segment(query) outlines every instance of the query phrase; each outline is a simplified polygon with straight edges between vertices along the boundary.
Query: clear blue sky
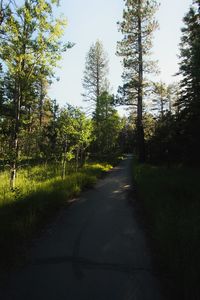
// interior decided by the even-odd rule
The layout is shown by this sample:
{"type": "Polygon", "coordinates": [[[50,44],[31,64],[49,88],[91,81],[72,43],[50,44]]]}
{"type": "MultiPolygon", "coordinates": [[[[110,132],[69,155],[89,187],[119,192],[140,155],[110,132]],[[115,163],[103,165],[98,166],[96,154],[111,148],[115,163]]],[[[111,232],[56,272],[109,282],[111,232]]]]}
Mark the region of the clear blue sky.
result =
{"type": "MultiPolygon", "coordinates": [[[[60,78],[60,81],[53,84],[48,94],[53,98],[56,98],[61,106],[67,102],[74,105],[85,106],[81,98],[83,73],[85,62],[85,57],[92,43],[99,39],[103,42],[106,51],[109,57],[109,66],[110,70],[109,77],[114,94],[121,83],[121,77],[122,69],[119,57],[115,57],[116,46],[116,42],[122,38],[117,29],[116,22],[122,19],[122,13],[124,5],[124,0],[60,0],[60,6],[59,11],[63,13],[68,19],[68,24],[64,38],[67,41],[73,42],[77,45],[63,55],[63,59],[60,63],[61,68],[56,71],[56,75],[60,78]]],[[[181,33],[180,28],[183,26],[182,19],[192,2],[192,0],[160,0],[161,5],[157,15],[160,26],[160,30],[155,33],[153,55],[159,62],[159,66],[161,73],[156,80],[162,80],[168,83],[172,82],[176,80],[172,75],[178,71],[178,57],[179,49],[178,45],[180,40],[181,33]]]]}

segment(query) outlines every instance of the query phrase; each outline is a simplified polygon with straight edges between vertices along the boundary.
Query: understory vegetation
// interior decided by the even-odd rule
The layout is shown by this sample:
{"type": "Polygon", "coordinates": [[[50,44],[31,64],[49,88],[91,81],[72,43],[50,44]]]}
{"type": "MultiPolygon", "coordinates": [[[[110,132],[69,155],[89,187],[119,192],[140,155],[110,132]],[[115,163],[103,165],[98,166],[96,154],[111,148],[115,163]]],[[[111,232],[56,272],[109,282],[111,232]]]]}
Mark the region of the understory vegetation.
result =
{"type": "Polygon", "coordinates": [[[50,164],[31,167],[19,171],[16,183],[16,189],[11,192],[9,185],[9,173],[5,171],[0,176],[0,188],[1,192],[0,197],[0,246],[1,252],[0,261],[0,265],[8,266],[19,261],[17,257],[27,242],[48,220],[50,217],[54,216],[57,210],[62,206],[68,204],[68,200],[79,195],[80,191],[85,188],[92,187],[101,175],[112,168],[111,164],[103,163],[90,163],[85,165],[76,172],[71,167],[64,179],[62,177],[62,170],[59,166],[50,164]]]}
{"type": "Polygon", "coordinates": [[[197,299],[200,291],[199,284],[200,263],[198,250],[200,246],[200,218],[199,213],[200,209],[199,194],[200,196],[199,173],[198,169],[180,166],[175,167],[158,166],[147,164],[141,165],[135,161],[134,166],[134,177],[138,188],[139,198],[142,202],[146,216],[151,225],[151,235],[158,248],[159,258],[158,258],[161,269],[162,277],[169,277],[169,283],[171,286],[170,295],[173,295],[174,299],[197,299]]]}

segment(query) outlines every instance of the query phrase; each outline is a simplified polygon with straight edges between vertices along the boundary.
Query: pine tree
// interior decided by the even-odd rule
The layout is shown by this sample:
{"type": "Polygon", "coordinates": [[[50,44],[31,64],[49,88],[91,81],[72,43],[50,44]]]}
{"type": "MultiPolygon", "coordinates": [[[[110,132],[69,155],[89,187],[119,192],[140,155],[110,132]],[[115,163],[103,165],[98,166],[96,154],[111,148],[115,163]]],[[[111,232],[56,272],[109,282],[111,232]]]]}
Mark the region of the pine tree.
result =
{"type": "Polygon", "coordinates": [[[93,117],[94,131],[95,140],[93,144],[95,151],[100,156],[109,156],[112,152],[112,156],[116,150],[119,134],[121,127],[121,121],[119,116],[116,110],[114,109],[113,104],[114,100],[114,96],[105,91],[100,95],[98,100],[99,104],[96,108],[93,117]]]}
{"type": "Polygon", "coordinates": [[[181,84],[181,96],[179,104],[181,108],[196,114],[200,112],[200,2],[199,0],[194,2],[194,4],[184,18],[185,27],[182,30],[183,35],[182,36],[180,47],[180,73],[183,77],[181,84]]]}
{"type": "Polygon", "coordinates": [[[83,87],[85,92],[83,96],[86,101],[90,101],[93,104],[94,108],[99,105],[98,100],[101,93],[108,89],[108,82],[107,78],[108,68],[108,61],[107,56],[104,50],[103,46],[101,42],[97,40],[96,43],[91,46],[88,53],[87,52],[86,59],[85,68],[83,80],[83,87]]]}
{"type": "Polygon", "coordinates": [[[145,157],[144,128],[143,127],[143,100],[145,83],[144,74],[152,71],[153,63],[149,59],[150,50],[152,46],[152,34],[158,25],[154,18],[154,15],[158,6],[156,0],[125,0],[125,8],[123,12],[123,21],[119,23],[119,28],[124,37],[122,41],[118,42],[117,55],[121,56],[123,59],[124,72],[122,76],[124,83],[123,87],[120,89],[122,96],[121,103],[129,105],[136,105],[137,109],[137,130],[138,140],[139,160],[144,163],[145,157]]]}
{"type": "Polygon", "coordinates": [[[162,120],[164,116],[164,112],[165,113],[167,109],[166,107],[166,103],[167,105],[169,100],[168,97],[169,93],[168,92],[168,88],[166,84],[162,82],[155,82],[153,86],[153,92],[154,96],[153,100],[154,110],[158,110],[157,111],[161,116],[162,120]]]}
{"type": "Polygon", "coordinates": [[[182,37],[180,47],[180,64],[179,73],[183,76],[180,84],[181,92],[180,98],[177,104],[180,109],[180,112],[178,116],[181,127],[182,135],[186,142],[184,146],[184,159],[188,160],[197,164],[197,160],[199,163],[199,158],[200,142],[199,138],[200,118],[200,0],[195,0],[189,11],[184,18],[185,27],[182,30],[182,37]]]}
{"type": "MultiPolygon", "coordinates": [[[[1,27],[4,21],[5,22],[6,19],[10,13],[10,8],[9,10],[11,3],[12,5],[14,1],[12,0],[1,0],[0,3],[0,23],[1,27]]],[[[2,32],[2,28],[0,30],[1,34],[2,32]]]]}

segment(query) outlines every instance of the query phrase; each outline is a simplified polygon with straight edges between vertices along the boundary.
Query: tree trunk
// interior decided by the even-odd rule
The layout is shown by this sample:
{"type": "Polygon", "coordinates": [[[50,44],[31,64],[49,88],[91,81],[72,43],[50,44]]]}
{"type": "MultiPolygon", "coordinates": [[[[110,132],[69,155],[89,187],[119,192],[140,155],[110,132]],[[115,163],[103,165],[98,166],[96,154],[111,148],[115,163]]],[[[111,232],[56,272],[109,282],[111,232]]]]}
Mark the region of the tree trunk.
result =
{"type": "Polygon", "coordinates": [[[65,179],[66,173],[66,158],[64,155],[62,166],[62,179],[65,179]]]}
{"type": "Polygon", "coordinates": [[[64,147],[63,151],[64,149],[63,153],[64,153],[63,157],[62,166],[62,179],[65,179],[66,173],[66,160],[67,146],[67,141],[65,141],[64,147]]]}
{"type": "MultiPolygon", "coordinates": [[[[16,179],[17,167],[19,152],[19,140],[18,142],[20,127],[20,115],[23,92],[24,89],[26,84],[23,81],[21,75],[24,75],[25,63],[25,59],[22,59],[19,66],[19,70],[17,74],[16,75],[15,82],[14,99],[15,117],[15,121],[13,137],[13,152],[11,165],[10,186],[11,190],[14,190],[15,188],[16,179]]],[[[26,19],[24,19],[23,30],[23,36],[25,39],[22,45],[21,52],[21,54],[25,55],[26,53],[26,41],[28,34],[28,29],[26,19]]],[[[25,6],[29,5],[27,0],[25,0],[25,1],[25,6]]]]}
{"type": "Polygon", "coordinates": [[[10,189],[13,190],[15,189],[16,178],[17,166],[19,150],[18,139],[19,130],[20,116],[21,98],[21,93],[19,85],[19,83],[15,82],[15,97],[14,101],[15,109],[15,121],[13,137],[13,146],[12,153],[13,151],[12,158],[11,166],[10,183],[10,189]]]}
{"type": "Polygon", "coordinates": [[[172,100],[170,95],[169,98],[169,112],[172,113],[172,100]]]}
{"type": "Polygon", "coordinates": [[[137,113],[137,131],[138,143],[139,157],[139,161],[144,163],[145,159],[145,147],[144,138],[143,119],[143,54],[142,39],[142,35],[141,16],[141,0],[138,0],[138,9],[139,7],[138,16],[138,39],[139,59],[139,67],[138,94],[137,113]]]}
{"type": "Polygon", "coordinates": [[[80,166],[82,167],[84,164],[84,148],[85,147],[81,146],[80,153],[80,166]]]}
{"type": "MultiPolygon", "coordinates": [[[[106,132],[106,138],[105,136],[106,140],[105,138],[106,144],[106,156],[109,152],[109,148],[110,142],[109,144],[110,140],[109,142],[108,132],[106,132]]],[[[106,99],[106,124],[108,120],[108,99],[106,99]]]]}
{"type": "Polygon", "coordinates": [[[163,120],[164,116],[164,99],[161,97],[160,101],[161,99],[161,117],[163,120]]]}
{"type": "Polygon", "coordinates": [[[16,163],[17,162],[13,161],[11,169],[10,178],[10,188],[13,192],[15,188],[16,178],[16,163]]]}
{"type": "Polygon", "coordinates": [[[43,110],[43,100],[44,96],[43,89],[43,83],[41,78],[40,85],[40,94],[39,109],[39,119],[40,129],[42,126],[43,110]]]}
{"type": "Polygon", "coordinates": [[[78,171],[79,163],[79,146],[76,151],[76,173],[78,171]]]}

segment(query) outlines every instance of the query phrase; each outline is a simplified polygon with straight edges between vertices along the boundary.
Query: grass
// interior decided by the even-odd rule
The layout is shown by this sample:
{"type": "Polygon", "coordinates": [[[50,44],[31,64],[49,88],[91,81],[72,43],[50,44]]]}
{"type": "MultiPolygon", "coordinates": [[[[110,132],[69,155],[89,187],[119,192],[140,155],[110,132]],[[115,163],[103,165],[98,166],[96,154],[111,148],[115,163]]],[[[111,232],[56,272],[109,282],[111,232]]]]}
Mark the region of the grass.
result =
{"type": "Polygon", "coordinates": [[[200,170],[182,167],[173,167],[169,168],[149,165],[145,164],[141,165],[136,162],[134,164],[134,175],[139,191],[139,196],[143,203],[145,211],[152,226],[152,238],[156,241],[159,248],[161,262],[166,270],[172,277],[172,292],[174,295],[174,299],[200,299],[200,288],[199,284],[200,264],[199,252],[200,246],[200,194],[199,171],[200,170]]]}
{"type": "Polygon", "coordinates": [[[10,191],[9,186],[9,174],[7,171],[0,173],[0,253],[0,265],[7,267],[19,262],[18,257],[21,256],[28,240],[41,229],[44,224],[50,219],[61,206],[67,204],[68,200],[73,197],[79,195],[80,191],[87,187],[92,187],[96,182],[97,178],[110,169],[112,166],[105,163],[94,163],[86,165],[77,172],[73,172],[67,175],[64,180],[61,177],[61,169],[55,165],[42,165],[19,170],[16,184],[16,188],[14,192],[10,191]]]}

